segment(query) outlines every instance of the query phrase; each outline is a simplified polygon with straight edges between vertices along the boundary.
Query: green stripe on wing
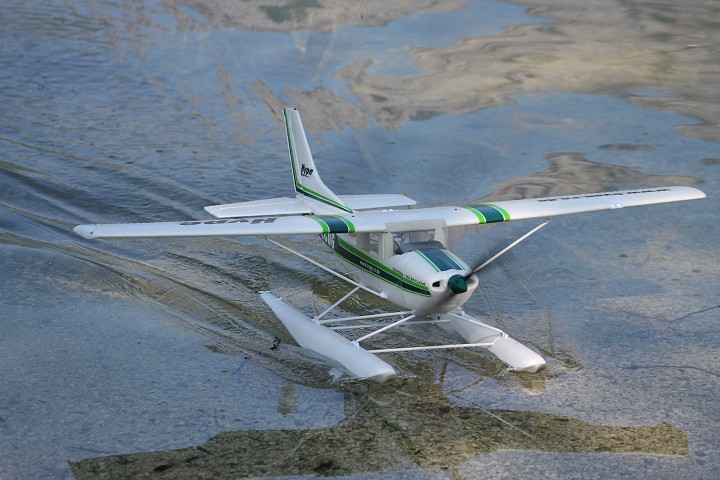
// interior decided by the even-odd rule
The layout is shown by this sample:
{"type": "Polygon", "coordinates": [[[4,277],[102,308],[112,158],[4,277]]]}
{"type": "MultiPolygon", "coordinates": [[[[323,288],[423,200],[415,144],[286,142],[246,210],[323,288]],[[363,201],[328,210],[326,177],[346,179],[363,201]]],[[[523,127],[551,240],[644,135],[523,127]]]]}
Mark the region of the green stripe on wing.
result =
{"type": "Polygon", "coordinates": [[[478,205],[461,206],[464,208],[473,213],[477,217],[480,224],[501,222],[510,220],[510,216],[507,211],[497,205],[489,204],[476,204],[478,205]]]}
{"type": "Polygon", "coordinates": [[[355,226],[351,221],[341,216],[308,216],[316,221],[322,226],[324,234],[331,233],[355,233],[355,226]]]}

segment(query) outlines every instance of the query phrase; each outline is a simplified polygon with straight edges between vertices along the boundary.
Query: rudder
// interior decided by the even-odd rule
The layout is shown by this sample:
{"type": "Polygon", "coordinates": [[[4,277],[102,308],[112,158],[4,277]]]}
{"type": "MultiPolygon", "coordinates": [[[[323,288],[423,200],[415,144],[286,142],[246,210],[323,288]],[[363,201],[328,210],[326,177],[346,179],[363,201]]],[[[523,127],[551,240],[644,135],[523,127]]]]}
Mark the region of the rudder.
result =
{"type": "Polygon", "coordinates": [[[311,154],[300,116],[296,108],[284,108],[283,113],[285,121],[288,144],[294,183],[297,194],[311,200],[314,205],[318,202],[326,207],[331,207],[331,209],[321,208],[316,213],[332,213],[338,209],[345,212],[353,212],[348,206],[324,184],[318,172],[311,154]]]}

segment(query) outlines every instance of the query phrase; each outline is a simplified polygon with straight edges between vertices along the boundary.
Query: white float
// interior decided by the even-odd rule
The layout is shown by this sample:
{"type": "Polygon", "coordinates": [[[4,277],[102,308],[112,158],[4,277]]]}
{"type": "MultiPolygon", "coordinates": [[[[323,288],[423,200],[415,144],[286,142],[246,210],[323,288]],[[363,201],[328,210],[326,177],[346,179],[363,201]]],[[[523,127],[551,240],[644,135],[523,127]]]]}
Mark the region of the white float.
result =
{"type": "MultiPolygon", "coordinates": [[[[510,370],[535,373],[545,367],[546,363],[542,356],[510,337],[501,330],[483,323],[461,310],[441,315],[423,323],[436,324],[446,330],[456,332],[468,343],[461,344],[420,346],[371,350],[367,350],[361,347],[358,341],[351,341],[309,317],[270,292],[260,292],[260,296],[272,310],[298,344],[342,366],[355,377],[383,382],[397,375],[395,369],[373,354],[419,350],[479,347],[486,349],[509,366],[510,370]]],[[[394,327],[402,322],[395,322],[394,327]]],[[[377,330],[384,331],[387,327],[377,330]]]]}
{"type": "Polygon", "coordinates": [[[376,356],[337,333],[315,322],[306,315],[283,301],[278,297],[269,292],[261,292],[260,296],[273,311],[299,345],[341,365],[356,377],[382,382],[397,375],[393,367],[376,356]]]}
{"type": "Polygon", "coordinates": [[[461,310],[453,313],[441,315],[438,325],[444,329],[456,332],[470,344],[475,344],[486,349],[509,366],[511,370],[534,373],[545,367],[546,363],[542,356],[509,336],[503,331],[480,322],[461,310]]]}

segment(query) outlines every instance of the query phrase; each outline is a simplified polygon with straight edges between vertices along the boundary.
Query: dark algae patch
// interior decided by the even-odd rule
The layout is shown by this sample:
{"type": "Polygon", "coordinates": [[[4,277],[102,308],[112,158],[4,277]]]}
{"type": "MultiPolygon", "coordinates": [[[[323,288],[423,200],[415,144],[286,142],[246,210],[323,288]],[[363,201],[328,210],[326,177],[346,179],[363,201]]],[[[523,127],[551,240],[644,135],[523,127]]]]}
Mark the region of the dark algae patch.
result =
{"type": "Polygon", "coordinates": [[[296,475],[334,476],[373,472],[380,472],[419,467],[435,470],[456,470],[476,454],[506,450],[570,453],[638,453],[660,455],[688,455],[688,441],[684,432],[665,422],[652,426],[621,426],[595,425],[564,416],[540,413],[461,407],[453,404],[439,385],[416,379],[397,379],[385,385],[358,385],[363,391],[348,391],[349,405],[356,405],[343,423],[324,429],[237,431],[221,433],[201,446],[174,450],[94,458],[70,463],[76,479],[119,478],[228,479],[246,477],[296,475]]]}

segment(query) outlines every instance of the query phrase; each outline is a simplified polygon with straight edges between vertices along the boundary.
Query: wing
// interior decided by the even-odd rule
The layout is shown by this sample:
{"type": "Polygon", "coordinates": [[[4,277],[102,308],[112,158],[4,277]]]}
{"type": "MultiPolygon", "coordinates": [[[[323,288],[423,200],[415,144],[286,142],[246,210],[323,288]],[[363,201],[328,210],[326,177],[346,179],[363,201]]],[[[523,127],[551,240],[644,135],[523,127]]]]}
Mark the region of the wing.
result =
{"type": "MultiPolygon", "coordinates": [[[[250,217],[174,222],[78,225],[73,230],[86,239],[105,238],[177,237],[208,236],[267,236],[301,234],[346,233],[356,232],[355,226],[349,218],[337,216],[294,215],[289,216],[250,217]]],[[[384,231],[385,224],[373,225],[369,222],[365,222],[365,228],[371,228],[367,231],[384,231]]]]}
{"type": "Polygon", "coordinates": [[[480,205],[472,205],[463,207],[478,215],[479,223],[488,223],[496,221],[519,220],[535,218],[545,218],[577,213],[615,209],[637,206],[701,199],[706,197],[705,193],[693,187],[678,186],[642,189],[562,196],[494,202],[480,205]]]}
{"type": "Polygon", "coordinates": [[[563,215],[636,206],[657,204],[706,198],[702,191],[691,187],[675,186],[564,196],[504,201],[451,207],[440,207],[394,211],[370,212],[358,212],[352,215],[356,231],[378,231],[398,232],[418,230],[428,230],[440,227],[455,227],[538,218],[549,218],[563,215]],[[376,230],[382,225],[386,227],[382,230],[376,230]]]}
{"type": "Polygon", "coordinates": [[[440,227],[455,227],[536,218],[545,218],[568,214],[706,198],[701,190],[690,187],[677,186],[647,189],[505,201],[471,205],[425,208],[406,210],[366,211],[350,213],[343,215],[301,215],[229,218],[206,220],[174,222],[84,225],[77,226],[73,231],[87,239],[103,238],[171,237],[180,236],[269,236],[284,235],[371,232],[396,232],[433,229],[440,227]]]}

